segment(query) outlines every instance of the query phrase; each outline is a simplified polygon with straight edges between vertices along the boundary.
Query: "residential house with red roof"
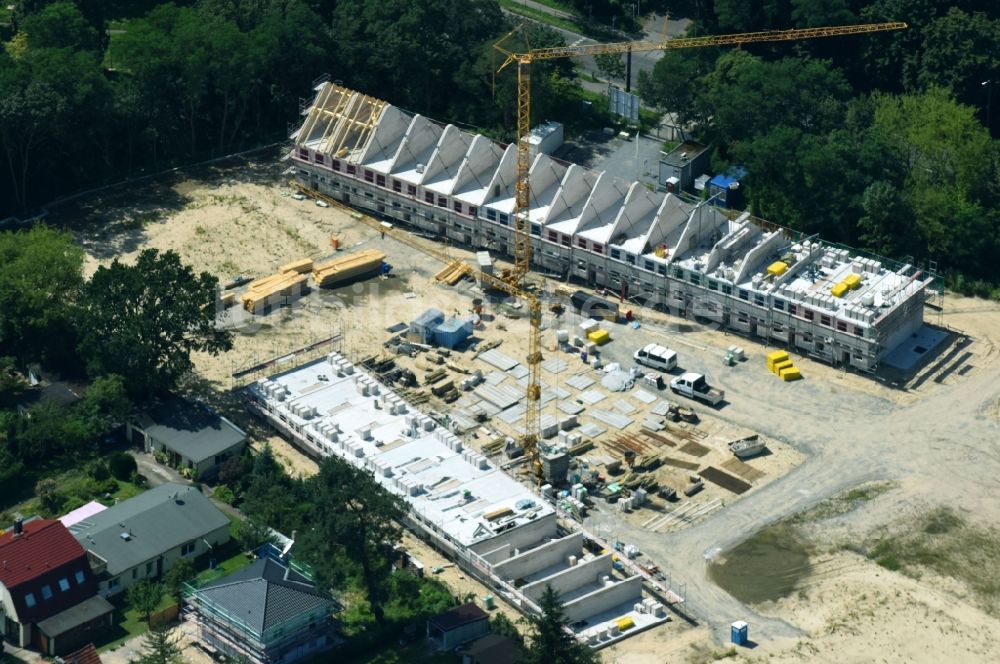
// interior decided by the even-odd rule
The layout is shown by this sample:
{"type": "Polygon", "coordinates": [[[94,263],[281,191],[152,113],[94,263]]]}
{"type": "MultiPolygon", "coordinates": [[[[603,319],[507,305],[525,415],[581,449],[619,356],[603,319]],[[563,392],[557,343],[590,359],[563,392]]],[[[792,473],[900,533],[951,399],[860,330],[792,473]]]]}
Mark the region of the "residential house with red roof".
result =
{"type": "Polygon", "coordinates": [[[61,522],[54,520],[36,520],[25,523],[18,519],[12,529],[0,535],[0,626],[6,639],[19,647],[33,647],[48,655],[56,655],[71,652],[92,641],[94,634],[111,625],[114,607],[97,593],[97,583],[92,573],[85,550],[61,522]]]}

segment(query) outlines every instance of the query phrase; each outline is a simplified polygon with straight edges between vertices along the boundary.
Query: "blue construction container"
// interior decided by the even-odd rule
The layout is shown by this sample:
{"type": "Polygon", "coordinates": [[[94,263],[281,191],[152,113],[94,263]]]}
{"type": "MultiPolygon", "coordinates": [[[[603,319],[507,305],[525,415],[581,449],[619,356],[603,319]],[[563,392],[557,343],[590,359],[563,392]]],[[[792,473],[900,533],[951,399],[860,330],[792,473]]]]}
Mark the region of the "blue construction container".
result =
{"type": "Polygon", "coordinates": [[[748,642],[748,624],[744,621],[736,621],[731,624],[731,642],[736,645],[745,646],[748,642]]]}
{"type": "Polygon", "coordinates": [[[740,182],[746,175],[746,169],[738,166],[730,169],[724,174],[717,175],[709,180],[708,187],[708,198],[718,195],[712,202],[712,204],[728,208],[742,208],[745,204],[740,182]]]}
{"type": "Polygon", "coordinates": [[[434,340],[434,331],[444,320],[444,314],[439,309],[431,308],[424,312],[410,323],[410,332],[420,343],[431,344],[434,340]]]}
{"type": "Polygon", "coordinates": [[[471,321],[461,319],[453,317],[443,322],[434,329],[434,340],[440,346],[451,349],[456,347],[468,338],[472,333],[473,326],[471,321]]]}

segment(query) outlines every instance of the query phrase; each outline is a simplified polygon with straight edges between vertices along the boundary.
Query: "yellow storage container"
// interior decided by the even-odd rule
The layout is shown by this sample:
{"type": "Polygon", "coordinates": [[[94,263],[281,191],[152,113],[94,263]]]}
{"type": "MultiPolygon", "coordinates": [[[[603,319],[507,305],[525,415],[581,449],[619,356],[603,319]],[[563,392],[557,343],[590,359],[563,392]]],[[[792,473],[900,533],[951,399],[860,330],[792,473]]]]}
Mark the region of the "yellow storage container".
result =
{"type": "Polygon", "coordinates": [[[781,350],[777,350],[767,354],[767,367],[769,371],[774,372],[774,365],[779,362],[785,361],[789,359],[788,351],[781,350]]]}
{"type": "Polygon", "coordinates": [[[785,360],[774,364],[772,372],[779,375],[782,370],[793,366],[792,360],[785,360]]]}
{"type": "Polygon", "coordinates": [[[605,330],[597,329],[589,332],[587,336],[588,340],[598,345],[604,345],[610,341],[610,334],[605,330]]]}
{"type": "Polygon", "coordinates": [[[851,274],[847,275],[842,282],[849,290],[853,290],[859,288],[862,282],[862,278],[860,274],[851,274]]]}
{"type": "Polygon", "coordinates": [[[776,276],[780,276],[786,272],[788,268],[788,264],[782,261],[776,261],[769,265],[767,269],[768,274],[776,276]]]}
{"type": "Polygon", "coordinates": [[[631,617],[627,616],[621,618],[616,621],[616,624],[621,631],[625,631],[635,626],[634,620],[631,617]]]}
{"type": "Polygon", "coordinates": [[[848,290],[848,286],[843,282],[835,284],[830,291],[833,296],[838,298],[843,296],[848,290]]]}
{"type": "Polygon", "coordinates": [[[790,366],[781,370],[779,374],[780,378],[784,381],[789,381],[800,380],[802,377],[800,370],[796,367],[790,366]]]}

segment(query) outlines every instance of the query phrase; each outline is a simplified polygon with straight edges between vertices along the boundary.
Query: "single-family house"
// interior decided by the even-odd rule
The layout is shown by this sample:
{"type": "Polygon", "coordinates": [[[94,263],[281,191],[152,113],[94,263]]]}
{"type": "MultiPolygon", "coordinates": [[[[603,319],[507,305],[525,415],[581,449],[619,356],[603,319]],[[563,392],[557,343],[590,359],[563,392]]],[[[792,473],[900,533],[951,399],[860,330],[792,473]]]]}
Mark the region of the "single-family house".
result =
{"type": "Polygon", "coordinates": [[[227,458],[241,454],[248,443],[246,433],[227,419],[216,413],[203,404],[195,403],[178,398],[170,398],[142,413],[127,425],[127,437],[133,444],[141,444],[147,452],[165,454],[171,466],[183,468],[192,468],[194,479],[210,479],[217,475],[220,466],[227,458]]]}
{"type": "Polygon", "coordinates": [[[337,605],[331,598],[319,590],[307,574],[269,557],[262,557],[249,566],[192,590],[185,599],[198,627],[198,638],[208,651],[232,658],[243,658],[255,664],[287,664],[329,649],[338,642],[332,615],[337,605]]]}
{"type": "Polygon", "coordinates": [[[198,488],[174,483],[166,483],[90,516],[72,525],[69,530],[86,551],[103,596],[114,596],[138,581],[158,578],[181,557],[195,558],[212,551],[230,540],[230,520],[198,488]]]}
{"type": "Polygon", "coordinates": [[[5,639],[20,647],[33,647],[49,656],[67,653],[93,640],[93,636],[111,625],[114,607],[97,593],[97,584],[83,548],[60,521],[41,519],[25,522],[18,519],[11,530],[0,535],[0,623],[5,639]]]}
{"type": "Polygon", "coordinates": [[[516,664],[521,661],[524,656],[523,648],[513,638],[491,633],[481,637],[465,646],[459,653],[462,657],[462,664],[516,664]]]}
{"type": "Polygon", "coordinates": [[[475,604],[467,603],[431,617],[427,621],[427,637],[438,650],[450,650],[484,635],[490,631],[488,614],[475,604]]]}

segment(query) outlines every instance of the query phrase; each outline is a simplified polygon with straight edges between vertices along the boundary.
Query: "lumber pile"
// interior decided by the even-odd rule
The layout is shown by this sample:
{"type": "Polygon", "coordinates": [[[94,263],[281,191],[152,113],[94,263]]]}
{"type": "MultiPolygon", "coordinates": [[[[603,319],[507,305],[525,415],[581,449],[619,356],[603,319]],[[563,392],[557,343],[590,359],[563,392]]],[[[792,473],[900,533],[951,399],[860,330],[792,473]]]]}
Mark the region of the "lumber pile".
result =
{"type": "Polygon", "coordinates": [[[434,279],[439,282],[449,285],[454,285],[473,270],[472,268],[461,260],[456,259],[447,264],[444,268],[434,275],[434,279]]]}
{"type": "Polygon", "coordinates": [[[242,306],[250,313],[263,313],[268,306],[282,298],[299,296],[307,284],[307,276],[294,272],[276,274],[251,282],[247,290],[241,297],[242,306]]]}
{"type": "Polygon", "coordinates": [[[278,272],[284,274],[284,273],[295,272],[301,274],[305,274],[313,270],[313,259],[305,258],[285,264],[279,267],[278,272]]]}
{"type": "Polygon", "coordinates": [[[339,257],[325,263],[315,265],[312,269],[312,275],[317,287],[329,287],[352,278],[376,272],[380,267],[385,257],[383,252],[376,250],[365,250],[339,257]]]}

